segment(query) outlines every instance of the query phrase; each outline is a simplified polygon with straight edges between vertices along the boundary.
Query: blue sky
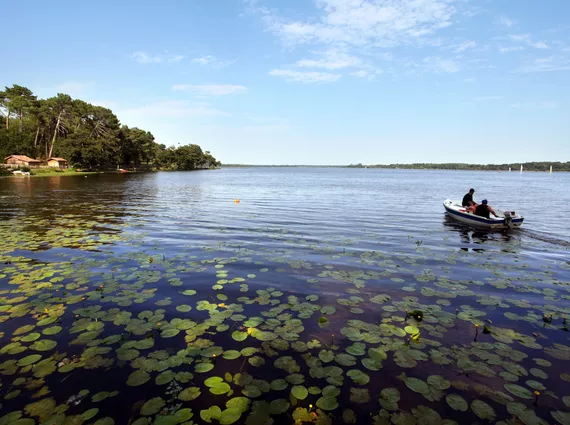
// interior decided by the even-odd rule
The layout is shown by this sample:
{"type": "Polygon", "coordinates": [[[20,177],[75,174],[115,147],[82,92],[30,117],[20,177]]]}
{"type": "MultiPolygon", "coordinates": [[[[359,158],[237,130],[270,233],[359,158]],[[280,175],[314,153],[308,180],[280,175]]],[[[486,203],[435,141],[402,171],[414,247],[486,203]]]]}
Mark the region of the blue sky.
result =
{"type": "Polygon", "coordinates": [[[533,0],[194,0],[154,2],[132,0],[84,2],[66,0],[54,2],[20,0],[2,5],[4,42],[0,67],[0,86],[16,83],[27,86],[43,98],[62,92],[113,109],[122,123],[147,129],[163,144],[197,143],[226,163],[277,164],[326,164],[420,162],[462,162],[489,163],[540,160],[570,161],[570,0],[533,0]]]}

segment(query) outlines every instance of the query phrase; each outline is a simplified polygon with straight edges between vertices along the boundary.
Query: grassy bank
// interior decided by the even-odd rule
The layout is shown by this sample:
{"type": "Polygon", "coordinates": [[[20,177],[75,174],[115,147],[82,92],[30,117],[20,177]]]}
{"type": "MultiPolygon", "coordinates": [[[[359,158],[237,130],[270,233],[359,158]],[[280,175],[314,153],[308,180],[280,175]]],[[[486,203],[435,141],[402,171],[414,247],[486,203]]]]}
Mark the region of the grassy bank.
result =
{"type": "MultiPolygon", "coordinates": [[[[63,176],[78,176],[94,174],[98,174],[100,172],[86,171],[77,171],[73,169],[66,170],[44,169],[37,170],[30,170],[30,177],[40,177],[63,176]]],[[[25,178],[29,176],[17,175],[19,174],[14,175],[11,170],[0,170],[0,177],[25,178]]]]}

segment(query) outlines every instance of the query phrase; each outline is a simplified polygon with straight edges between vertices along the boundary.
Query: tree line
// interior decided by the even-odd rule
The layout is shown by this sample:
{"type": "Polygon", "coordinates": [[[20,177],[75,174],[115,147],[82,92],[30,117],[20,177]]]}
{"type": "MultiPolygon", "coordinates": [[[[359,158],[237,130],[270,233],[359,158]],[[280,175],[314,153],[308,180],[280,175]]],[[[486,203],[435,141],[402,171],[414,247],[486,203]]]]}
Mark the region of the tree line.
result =
{"type": "Polygon", "coordinates": [[[191,170],[217,166],[221,164],[208,152],[203,152],[200,146],[195,144],[167,147],[156,142],[152,133],[139,128],[122,125],[116,115],[108,108],[93,105],[79,99],[72,99],[69,95],[60,93],[48,99],[39,99],[30,89],[16,84],[0,92],[0,113],[2,120],[0,127],[0,160],[12,154],[25,155],[34,158],[63,157],[75,168],[102,170],[120,167],[126,168],[143,166],[177,170],[191,170]]]}
{"type": "Polygon", "coordinates": [[[427,169],[450,170],[470,170],[493,171],[507,171],[511,169],[515,171],[519,170],[522,164],[524,171],[549,171],[551,166],[554,171],[570,171],[570,162],[553,162],[543,161],[541,162],[531,162],[503,164],[487,164],[483,165],[479,164],[451,163],[423,163],[401,164],[381,164],[373,165],[351,164],[346,168],[361,168],[410,169],[427,169]]]}

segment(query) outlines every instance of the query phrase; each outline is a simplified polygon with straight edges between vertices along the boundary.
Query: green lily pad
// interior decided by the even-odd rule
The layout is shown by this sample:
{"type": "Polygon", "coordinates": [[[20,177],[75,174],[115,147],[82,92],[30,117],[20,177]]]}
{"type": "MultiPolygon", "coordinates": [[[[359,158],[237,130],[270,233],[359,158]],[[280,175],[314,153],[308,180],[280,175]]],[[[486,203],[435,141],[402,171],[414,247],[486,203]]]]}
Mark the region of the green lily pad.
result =
{"type": "Polygon", "coordinates": [[[513,394],[518,397],[525,399],[532,399],[533,397],[531,391],[526,388],[519,386],[519,385],[507,383],[508,384],[504,384],[504,388],[512,394],[513,394]]]}
{"type": "Polygon", "coordinates": [[[321,409],[327,411],[331,411],[336,409],[339,405],[338,401],[336,397],[322,397],[317,400],[316,405],[321,409]]]}
{"type": "Polygon", "coordinates": [[[240,342],[245,340],[248,336],[248,333],[246,332],[234,331],[232,334],[232,338],[236,341],[240,342]]]}
{"type": "Polygon", "coordinates": [[[30,355],[23,358],[18,361],[17,364],[19,366],[28,366],[37,362],[42,358],[42,356],[38,354],[33,354],[35,355],[30,355]]]}
{"type": "Polygon", "coordinates": [[[92,408],[86,411],[81,414],[81,418],[86,421],[87,421],[91,419],[96,416],[99,411],[99,409],[97,408],[92,408]]]}
{"type": "Polygon", "coordinates": [[[417,378],[411,377],[407,377],[405,380],[405,385],[413,391],[419,393],[427,393],[429,392],[429,388],[427,384],[423,381],[417,378]]]}
{"type": "Polygon", "coordinates": [[[276,379],[270,383],[270,388],[275,391],[281,391],[287,388],[288,386],[288,382],[284,379],[276,379]]]}
{"type": "Polygon", "coordinates": [[[150,375],[145,371],[141,370],[137,370],[129,375],[127,382],[128,387],[129,386],[139,386],[144,384],[150,380],[150,375]]]}
{"type": "Polygon", "coordinates": [[[226,402],[226,407],[229,408],[234,408],[240,410],[242,413],[247,411],[251,402],[250,398],[244,397],[234,397],[226,402]]]}
{"type": "Polygon", "coordinates": [[[441,376],[437,375],[432,375],[427,378],[427,380],[428,384],[433,387],[440,390],[444,390],[450,388],[451,385],[450,382],[441,376]]]}
{"type": "Polygon", "coordinates": [[[222,357],[227,360],[233,360],[238,358],[242,356],[241,352],[240,352],[236,350],[229,350],[224,352],[222,356],[222,357]]]}
{"type": "Polygon", "coordinates": [[[474,400],[471,404],[471,408],[474,413],[480,418],[486,420],[493,420],[496,415],[494,410],[491,406],[484,402],[480,400],[474,400]]]}
{"type": "Polygon", "coordinates": [[[45,335],[54,335],[59,333],[62,329],[62,327],[60,326],[53,326],[45,329],[41,332],[45,335]]]}
{"type": "Polygon", "coordinates": [[[196,387],[190,387],[185,389],[178,394],[178,399],[182,400],[183,401],[191,401],[199,397],[201,393],[200,388],[196,387]]]}
{"type": "Polygon", "coordinates": [[[238,421],[240,418],[242,414],[241,410],[240,410],[236,408],[229,408],[223,411],[222,411],[220,415],[218,420],[219,420],[220,425],[230,425],[238,421]]]}
{"type": "Polygon", "coordinates": [[[296,398],[299,400],[304,400],[308,395],[308,391],[306,387],[304,386],[293,386],[291,390],[291,394],[296,398]]]}
{"type": "Polygon", "coordinates": [[[329,350],[321,350],[318,355],[319,359],[325,363],[328,363],[334,360],[335,356],[333,352],[329,350]]]}
{"type": "Polygon", "coordinates": [[[347,376],[348,376],[356,383],[362,385],[366,385],[370,381],[370,377],[368,375],[361,371],[357,369],[354,369],[347,372],[347,376]]]}
{"type": "Polygon", "coordinates": [[[56,341],[45,339],[47,340],[41,340],[34,342],[35,343],[30,346],[30,348],[35,350],[38,351],[47,351],[51,350],[56,347],[57,344],[56,341]]]}
{"type": "Polygon", "coordinates": [[[35,341],[41,337],[41,334],[36,332],[31,332],[33,333],[30,333],[21,338],[21,341],[24,342],[30,342],[35,341]]]}
{"type": "Polygon", "coordinates": [[[99,392],[92,396],[91,400],[93,401],[91,402],[99,402],[104,400],[110,396],[110,393],[106,391],[101,391],[103,392],[99,392]]]}
{"type": "Polygon", "coordinates": [[[270,407],[269,405],[270,413],[273,415],[279,415],[284,413],[289,409],[290,405],[290,403],[285,399],[278,399],[270,402],[270,407]]]}
{"type": "Polygon", "coordinates": [[[213,369],[214,367],[215,366],[211,363],[200,363],[195,365],[195,371],[198,373],[205,373],[213,369]]]}
{"type": "Polygon", "coordinates": [[[457,394],[449,394],[446,396],[446,400],[448,404],[452,409],[464,412],[468,410],[468,405],[464,398],[457,394]]]}
{"type": "Polygon", "coordinates": [[[190,420],[193,416],[192,410],[189,408],[185,408],[177,411],[174,415],[178,421],[178,423],[183,423],[190,420]]]}

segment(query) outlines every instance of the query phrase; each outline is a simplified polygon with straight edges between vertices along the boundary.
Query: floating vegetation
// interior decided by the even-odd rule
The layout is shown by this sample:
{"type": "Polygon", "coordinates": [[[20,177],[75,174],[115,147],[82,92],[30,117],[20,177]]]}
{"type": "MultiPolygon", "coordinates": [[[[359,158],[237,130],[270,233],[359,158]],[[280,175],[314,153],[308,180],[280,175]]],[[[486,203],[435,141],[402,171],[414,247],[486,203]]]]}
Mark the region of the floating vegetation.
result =
{"type": "Polygon", "coordinates": [[[570,349],[565,316],[570,315],[570,285],[567,266],[551,263],[545,271],[527,270],[516,253],[503,253],[500,259],[478,253],[476,262],[464,252],[442,254],[421,240],[406,254],[387,249],[350,249],[361,241],[341,238],[316,243],[290,228],[244,228],[252,237],[237,244],[226,238],[203,246],[166,246],[142,234],[143,222],[126,223],[95,208],[87,217],[65,214],[47,219],[18,217],[0,222],[0,236],[3,242],[0,252],[0,388],[1,394],[0,425],[129,424],[133,425],[220,424],[293,424],[372,423],[376,425],[480,423],[569,424],[570,349]]]}

